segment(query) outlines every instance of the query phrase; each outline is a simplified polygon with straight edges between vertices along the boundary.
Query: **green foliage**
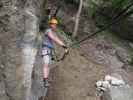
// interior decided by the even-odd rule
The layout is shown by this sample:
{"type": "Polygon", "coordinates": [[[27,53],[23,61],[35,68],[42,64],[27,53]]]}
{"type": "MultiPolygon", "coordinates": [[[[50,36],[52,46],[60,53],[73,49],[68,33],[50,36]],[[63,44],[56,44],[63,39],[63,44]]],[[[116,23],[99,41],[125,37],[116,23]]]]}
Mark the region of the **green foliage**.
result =
{"type": "Polygon", "coordinates": [[[131,65],[133,65],[133,55],[131,55],[131,61],[128,63],[131,65]]]}
{"type": "Polygon", "coordinates": [[[58,24],[59,26],[63,24],[63,20],[61,18],[57,18],[58,24]]]}
{"type": "Polygon", "coordinates": [[[130,0],[111,0],[111,4],[112,8],[116,8],[120,7],[122,9],[132,1],[130,0]]]}
{"type": "Polygon", "coordinates": [[[89,10],[90,10],[89,14],[94,15],[96,12],[98,8],[98,5],[92,0],[90,0],[90,5],[89,10]]]}
{"type": "MultiPolygon", "coordinates": [[[[72,33],[70,32],[64,32],[63,30],[59,29],[57,31],[58,35],[63,35],[66,43],[68,46],[72,45],[73,43],[77,43],[77,40],[74,38],[72,38],[72,33]]],[[[74,47],[79,47],[81,45],[79,44],[75,44],[74,47]]]]}
{"type": "MultiPolygon", "coordinates": [[[[103,27],[114,21],[117,17],[118,15],[119,17],[124,10],[125,9],[133,2],[132,0],[89,0],[91,1],[90,3],[92,11],[92,16],[95,20],[97,26],[99,27],[103,27]]],[[[127,14],[127,17],[131,15],[133,12],[133,8],[129,8],[131,9],[128,9],[128,13],[129,11],[131,12],[127,14]]]]}
{"type": "Polygon", "coordinates": [[[97,13],[97,9],[98,10],[101,8],[106,8],[104,9],[110,8],[111,10],[107,13],[112,16],[118,13],[122,10],[126,8],[131,2],[133,2],[132,0],[90,0],[90,2],[91,8],[93,13],[91,14],[93,14],[97,13]]]}

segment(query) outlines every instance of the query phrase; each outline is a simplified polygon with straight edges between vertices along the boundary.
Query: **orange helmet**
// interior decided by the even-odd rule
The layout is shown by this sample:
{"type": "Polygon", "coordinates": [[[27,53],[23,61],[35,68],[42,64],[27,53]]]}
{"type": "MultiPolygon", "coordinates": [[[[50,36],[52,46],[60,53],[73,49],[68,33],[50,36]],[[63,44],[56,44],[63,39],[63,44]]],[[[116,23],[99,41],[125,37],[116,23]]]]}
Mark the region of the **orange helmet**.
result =
{"type": "Polygon", "coordinates": [[[53,18],[49,20],[49,24],[58,24],[58,23],[57,19],[53,18]]]}

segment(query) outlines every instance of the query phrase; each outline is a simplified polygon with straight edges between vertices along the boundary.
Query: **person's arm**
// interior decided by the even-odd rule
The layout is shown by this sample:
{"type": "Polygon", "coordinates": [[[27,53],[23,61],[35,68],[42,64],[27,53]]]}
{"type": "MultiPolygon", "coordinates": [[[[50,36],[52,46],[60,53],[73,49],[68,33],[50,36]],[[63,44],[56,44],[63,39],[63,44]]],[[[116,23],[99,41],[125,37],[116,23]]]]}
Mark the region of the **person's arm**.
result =
{"type": "Polygon", "coordinates": [[[62,46],[64,49],[66,47],[64,43],[62,42],[64,41],[62,41],[56,36],[51,32],[48,32],[47,35],[54,41],[58,44],[62,46]]]}

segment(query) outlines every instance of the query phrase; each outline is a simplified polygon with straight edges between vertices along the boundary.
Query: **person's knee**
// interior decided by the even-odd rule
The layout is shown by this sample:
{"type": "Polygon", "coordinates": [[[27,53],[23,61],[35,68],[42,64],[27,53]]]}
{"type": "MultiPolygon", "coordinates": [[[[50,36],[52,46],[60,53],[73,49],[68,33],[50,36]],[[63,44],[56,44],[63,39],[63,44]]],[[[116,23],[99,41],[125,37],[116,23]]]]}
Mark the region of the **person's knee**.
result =
{"type": "Polygon", "coordinates": [[[44,56],[43,57],[43,62],[46,66],[47,65],[50,63],[50,56],[48,55],[44,56]]]}

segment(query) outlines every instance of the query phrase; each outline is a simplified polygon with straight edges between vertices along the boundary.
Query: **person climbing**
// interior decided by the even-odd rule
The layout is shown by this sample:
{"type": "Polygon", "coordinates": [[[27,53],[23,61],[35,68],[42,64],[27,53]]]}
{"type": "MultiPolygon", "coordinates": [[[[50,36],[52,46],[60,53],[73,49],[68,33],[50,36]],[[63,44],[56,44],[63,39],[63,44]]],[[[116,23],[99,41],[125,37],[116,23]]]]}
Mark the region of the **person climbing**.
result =
{"type": "Polygon", "coordinates": [[[68,52],[67,46],[65,45],[63,41],[62,41],[57,37],[56,32],[58,22],[57,19],[53,18],[49,21],[49,28],[47,29],[46,30],[44,34],[42,45],[42,51],[43,65],[43,76],[44,86],[47,87],[50,85],[48,81],[49,73],[49,66],[51,59],[51,54],[52,50],[54,47],[53,42],[55,42],[64,48],[66,53],[68,52]]]}

